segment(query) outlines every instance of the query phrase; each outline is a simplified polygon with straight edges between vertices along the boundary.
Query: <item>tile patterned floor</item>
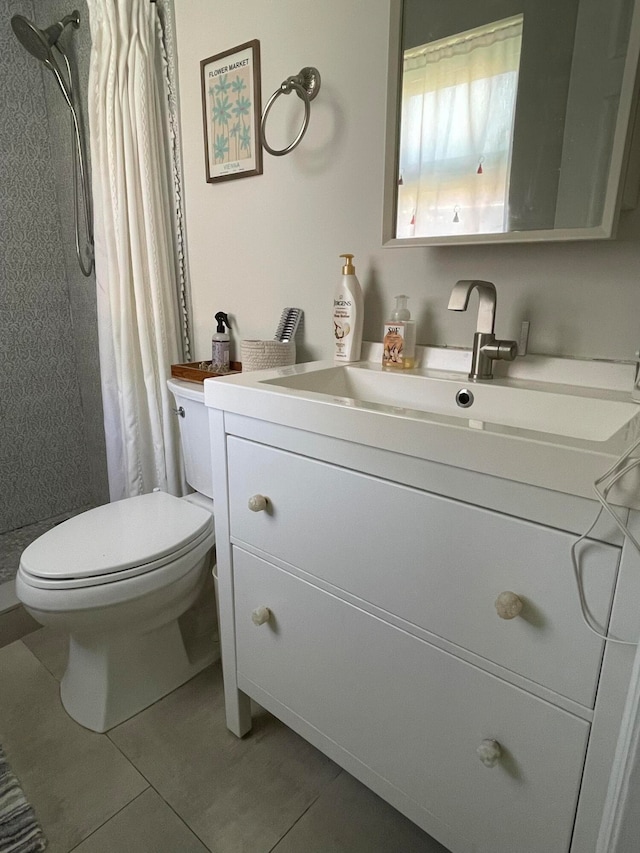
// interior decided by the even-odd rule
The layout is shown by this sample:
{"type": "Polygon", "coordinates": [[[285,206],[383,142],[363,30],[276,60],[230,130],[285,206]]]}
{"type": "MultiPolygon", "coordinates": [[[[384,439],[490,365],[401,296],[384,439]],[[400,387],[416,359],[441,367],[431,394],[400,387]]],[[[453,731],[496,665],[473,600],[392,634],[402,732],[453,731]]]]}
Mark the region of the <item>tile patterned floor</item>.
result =
{"type": "Polygon", "coordinates": [[[445,849],[268,713],[258,712],[251,735],[239,741],[225,727],[220,665],[214,665],[159,702],[104,735],[87,731],[68,718],[59,701],[58,682],[65,668],[66,644],[64,637],[42,627],[0,648],[0,739],[49,840],[49,853],[242,853],[446,853],[445,849]]]}

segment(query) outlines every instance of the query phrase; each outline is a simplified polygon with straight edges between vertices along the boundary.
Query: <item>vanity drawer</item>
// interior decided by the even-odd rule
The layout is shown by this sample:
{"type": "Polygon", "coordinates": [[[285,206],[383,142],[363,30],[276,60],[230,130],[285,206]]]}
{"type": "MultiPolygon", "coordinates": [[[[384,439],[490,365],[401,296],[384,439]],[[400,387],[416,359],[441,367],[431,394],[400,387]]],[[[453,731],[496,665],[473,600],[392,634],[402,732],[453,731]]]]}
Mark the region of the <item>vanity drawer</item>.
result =
{"type": "Polygon", "coordinates": [[[256,685],[360,761],[424,810],[423,828],[430,831],[430,816],[452,827],[467,842],[461,849],[484,853],[564,853],[569,847],[589,728],[588,723],[441,650],[236,547],[233,551],[237,669],[242,687],[251,695],[250,684],[256,685]],[[489,768],[478,759],[477,748],[484,741],[497,741],[503,754],[496,766],[489,768]],[[251,616],[262,607],[270,608],[269,620],[256,626],[251,616]]]}
{"type": "MultiPolygon", "coordinates": [[[[230,526],[233,542],[248,544],[377,607],[589,707],[593,705],[604,644],[584,626],[570,559],[573,535],[231,436],[228,441],[230,526]],[[499,618],[494,604],[500,592],[513,591],[522,603],[522,612],[514,619],[499,618]],[[256,494],[268,497],[265,511],[250,511],[247,500],[256,494]]],[[[620,548],[591,541],[580,548],[580,560],[589,608],[601,625],[607,625],[619,558],[620,548]]]]}

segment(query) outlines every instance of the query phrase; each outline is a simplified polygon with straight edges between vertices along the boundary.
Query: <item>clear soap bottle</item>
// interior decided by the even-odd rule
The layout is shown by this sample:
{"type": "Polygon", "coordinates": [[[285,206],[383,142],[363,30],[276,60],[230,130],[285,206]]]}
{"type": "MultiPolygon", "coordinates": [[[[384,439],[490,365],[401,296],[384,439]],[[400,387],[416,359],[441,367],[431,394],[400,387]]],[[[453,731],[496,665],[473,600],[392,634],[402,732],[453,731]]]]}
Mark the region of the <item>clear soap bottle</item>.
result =
{"type": "Polygon", "coordinates": [[[416,334],[415,323],[410,319],[411,315],[407,307],[408,296],[400,295],[396,297],[396,305],[390,319],[384,326],[383,349],[383,355],[382,364],[385,369],[412,369],[415,365],[415,346],[416,334]]]}

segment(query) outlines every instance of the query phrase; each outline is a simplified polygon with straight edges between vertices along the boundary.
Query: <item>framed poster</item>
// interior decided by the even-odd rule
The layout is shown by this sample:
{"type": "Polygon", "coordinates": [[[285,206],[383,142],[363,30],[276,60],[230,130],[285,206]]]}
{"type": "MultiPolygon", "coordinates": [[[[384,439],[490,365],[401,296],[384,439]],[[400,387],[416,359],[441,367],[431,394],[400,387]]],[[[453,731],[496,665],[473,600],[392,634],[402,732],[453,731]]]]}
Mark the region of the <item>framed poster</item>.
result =
{"type": "Polygon", "coordinates": [[[261,104],[260,57],[260,44],[258,40],[253,40],[201,61],[201,76],[206,178],[209,183],[262,174],[262,147],[260,135],[261,104]]]}

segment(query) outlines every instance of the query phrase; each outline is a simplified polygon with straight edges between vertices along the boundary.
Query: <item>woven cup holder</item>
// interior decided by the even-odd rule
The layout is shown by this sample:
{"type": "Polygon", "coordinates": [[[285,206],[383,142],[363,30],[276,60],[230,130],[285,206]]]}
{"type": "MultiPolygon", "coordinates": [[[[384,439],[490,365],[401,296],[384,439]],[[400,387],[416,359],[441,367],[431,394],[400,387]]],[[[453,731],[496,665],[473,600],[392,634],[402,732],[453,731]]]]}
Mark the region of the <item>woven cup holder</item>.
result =
{"type": "Polygon", "coordinates": [[[241,345],[241,358],[244,372],[288,366],[295,364],[296,354],[295,340],[285,343],[274,340],[242,340],[241,345]]]}

